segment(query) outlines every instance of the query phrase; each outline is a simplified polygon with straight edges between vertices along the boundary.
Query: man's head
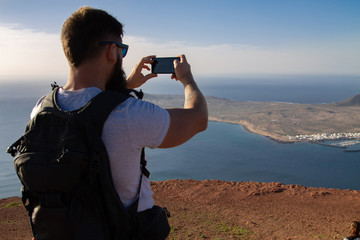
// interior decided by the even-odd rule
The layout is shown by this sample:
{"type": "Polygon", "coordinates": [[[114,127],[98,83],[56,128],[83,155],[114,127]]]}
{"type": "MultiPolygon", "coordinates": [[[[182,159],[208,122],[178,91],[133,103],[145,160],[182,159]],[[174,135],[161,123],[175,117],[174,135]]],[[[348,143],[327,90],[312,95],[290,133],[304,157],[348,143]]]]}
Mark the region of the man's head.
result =
{"type": "Polygon", "coordinates": [[[82,7],[72,14],[64,23],[62,28],[61,37],[64,52],[71,66],[76,68],[82,63],[97,57],[101,52],[102,48],[99,44],[99,41],[121,41],[121,37],[123,36],[123,25],[106,12],[102,10],[96,9],[89,7],[82,7]]]}
{"type": "MultiPolygon", "coordinates": [[[[113,44],[112,41],[117,46],[121,44],[123,33],[123,26],[119,21],[105,11],[88,7],[81,7],[68,18],[64,23],[62,28],[61,37],[64,53],[68,60],[70,67],[77,69],[80,65],[99,57],[109,44],[113,44]]],[[[126,77],[122,67],[122,58],[117,53],[116,58],[113,71],[110,76],[106,81],[107,85],[106,89],[119,90],[125,88],[125,83],[126,77]]]]}

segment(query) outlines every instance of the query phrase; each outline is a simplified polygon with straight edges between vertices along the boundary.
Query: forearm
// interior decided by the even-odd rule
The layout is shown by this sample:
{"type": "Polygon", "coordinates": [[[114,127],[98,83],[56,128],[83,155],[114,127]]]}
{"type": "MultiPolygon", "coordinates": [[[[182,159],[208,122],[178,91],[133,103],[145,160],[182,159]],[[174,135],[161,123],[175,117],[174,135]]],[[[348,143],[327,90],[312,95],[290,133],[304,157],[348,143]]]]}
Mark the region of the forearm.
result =
{"type": "Polygon", "coordinates": [[[184,109],[192,110],[193,113],[196,117],[196,121],[201,127],[199,128],[204,128],[205,130],[207,126],[208,116],[207,104],[205,98],[191,75],[190,75],[186,82],[187,83],[183,83],[184,85],[185,99],[184,104],[184,109]]]}
{"type": "Polygon", "coordinates": [[[185,99],[184,104],[184,108],[187,109],[199,109],[206,108],[206,102],[203,95],[198,87],[196,83],[192,78],[191,81],[190,81],[184,85],[185,99]]]}
{"type": "Polygon", "coordinates": [[[185,95],[184,108],[168,109],[170,117],[170,125],[167,134],[159,147],[161,148],[165,148],[177,146],[185,142],[199,132],[206,130],[208,122],[208,113],[206,101],[204,97],[193,78],[190,68],[190,65],[188,64],[184,55],[180,55],[181,60],[179,63],[176,59],[174,62],[175,74],[172,75],[172,78],[178,80],[183,84],[185,95]]]}

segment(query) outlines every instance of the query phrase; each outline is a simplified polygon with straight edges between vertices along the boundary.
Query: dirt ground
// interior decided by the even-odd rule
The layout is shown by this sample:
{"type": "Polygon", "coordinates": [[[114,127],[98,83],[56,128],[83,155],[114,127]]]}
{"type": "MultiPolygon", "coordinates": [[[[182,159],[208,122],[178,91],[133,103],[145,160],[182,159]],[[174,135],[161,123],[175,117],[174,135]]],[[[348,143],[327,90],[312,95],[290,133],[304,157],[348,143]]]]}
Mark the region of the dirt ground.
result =
{"type": "MultiPolygon", "coordinates": [[[[360,219],[360,191],[317,188],[313,188],[296,185],[284,185],[280,183],[240,182],[229,182],[214,180],[197,181],[193,180],[167,180],[169,181],[155,182],[151,183],[156,204],[167,207],[171,214],[169,221],[172,227],[171,232],[168,239],[213,239],[217,240],[224,239],[305,239],[341,239],[349,234],[349,227],[351,221],[360,219]]],[[[27,216],[19,198],[0,199],[0,240],[20,240],[32,238],[27,216]]]]}

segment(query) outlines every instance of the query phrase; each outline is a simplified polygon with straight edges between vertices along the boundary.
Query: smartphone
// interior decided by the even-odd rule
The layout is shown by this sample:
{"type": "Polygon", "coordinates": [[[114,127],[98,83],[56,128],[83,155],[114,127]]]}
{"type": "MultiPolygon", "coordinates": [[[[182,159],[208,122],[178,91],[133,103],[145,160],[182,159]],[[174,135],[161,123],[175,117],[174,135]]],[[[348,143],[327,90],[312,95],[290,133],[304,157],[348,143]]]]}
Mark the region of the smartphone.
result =
{"type": "Polygon", "coordinates": [[[157,74],[171,74],[175,73],[174,66],[173,62],[174,62],[175,59],[179,59],[177,60],[180,61],[180,57],[164,57],[162,58],[153,58],[152,68],[151,72],[157,74]]]}

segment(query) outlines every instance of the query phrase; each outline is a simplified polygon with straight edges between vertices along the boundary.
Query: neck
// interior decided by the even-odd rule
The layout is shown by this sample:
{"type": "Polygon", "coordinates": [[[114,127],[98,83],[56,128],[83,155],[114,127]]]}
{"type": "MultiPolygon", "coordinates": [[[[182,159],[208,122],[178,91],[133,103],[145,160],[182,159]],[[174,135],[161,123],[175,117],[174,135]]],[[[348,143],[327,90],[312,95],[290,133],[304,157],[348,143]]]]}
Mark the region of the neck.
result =
{"type": "Polygon", "coordinates": [[[70,69],[69,77],[67,82],[63,89],[68,90],[77,90],[90,87],[96,87],[104,91],[105,89],[106,81],[107,77],[106,79],[107,74],[104,74],[103,68],[98,64],[86,63],[76,68],[72,67],[70,69]]]}

